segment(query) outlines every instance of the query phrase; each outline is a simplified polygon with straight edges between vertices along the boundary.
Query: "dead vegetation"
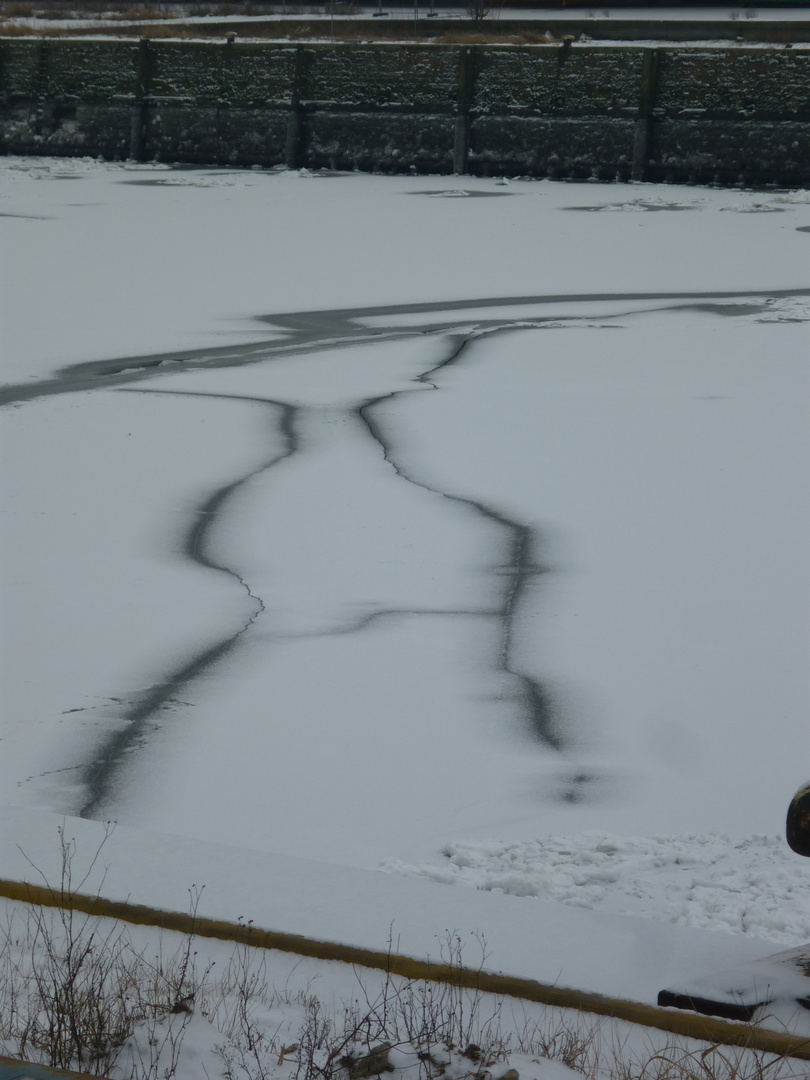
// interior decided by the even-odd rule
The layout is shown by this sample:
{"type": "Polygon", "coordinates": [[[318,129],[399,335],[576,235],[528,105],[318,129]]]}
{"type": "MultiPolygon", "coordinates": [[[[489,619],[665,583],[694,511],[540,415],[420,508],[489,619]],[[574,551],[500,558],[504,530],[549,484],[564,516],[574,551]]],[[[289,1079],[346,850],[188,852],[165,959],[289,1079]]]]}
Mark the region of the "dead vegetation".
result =
{"type": "MultiPolygon", "coordinates": [[[[68,37],[92,34],[156,39],[173,38],[184,40],[205,38],[224,42],[228,24],[217,20],[233,16],[248,18],[267,13],[267,7],[249,0],[203,7],[193,13],[209,15],[210,19],[190,24],[181,20],[177,7],[162,3],[135,5],[129,3],[103,4],[101,0],[89,0],[80,11],[67,2],[40,4],[27,0],[7,0],[0,7],[0,36],[68,37]],[[27,21],[43,19],[64,24],[46,30],[27,21]]],[[[459,20],[456,28],[438,27],[425,18],[416,22],[404,14],[382,21],[355,21],[353,7],[341,3],[333,21],[307,18],[308,14],[329,12],[328,5],[305,9],[291,4],[286,7],[284,19],[235,25],[236,40],[275,40],[398,43],[415,41],[448,45],[492,44],[519,45],[547,44],[556,40],[551,34],[530,29],[508,32],[500,30],[496,18],[486,18],[491,6],[484,0],[471,0],[473,5],[466,20],[459,20]]]]}
{"type": "Polygon", "coordinates": [[[132,21],[169,20],[176,17],[167,12],[149,7],[142,7],[138,8],[131,8],[116,12],[110,12],[104,16],[110,21],[132,21]]]}
{"type": "MultiPolygon", "coordinates": [[[[187,40],[188,39],[198,39],[206,35],[201,34],[192,26],[178,26],[169,22],[141,26],[137,27],[136,37],[141,38],[157,39],[166,38],[187,40]]],[[[122,31],[115,31],[116,36],[122,36],[122,31]]]]}
{"type": "Polygon", "coordinates": [[[34,4],[27,2],[22,2],[22,0],[12,0],[0,6],[0,17],[5,18],[25,18],[32,17],[35,11],[34,4]]]}
{"type": "MultiPolygon", "coordinates": [[[[28,905],[22,914],[13,908],[0,932],[0,1042],[3,1052],[63,1069],[78,1069],[100,1077],[109,1075],[127,1046],[138,1059],[137,1080],[158,1080],[161,1058],[176,1066],[194,1000],[206,982],[209,972],[197,973],[193,934],[167,959],[159,943],[156,957],[134,948],[127,924],[94,918],[75,909],[72,897],[88,882],[113,830],[108,824],[102,841],[83,873],[76,873],[76,842],[59,829],[61,868],[59,882],[52,886],[32,862],[31,867],[58,901],[58,906],[28,905]],[[146,1035],[147,1056],[133,1037],[139,1027],[146,1035]]],[[[196,912],[200,893],[191,889],[192,918],[196,912]]]]}
{"type": "MultiPolygon", "coordinates": [[[[299,23],[291,27],[280,28],[271,24],[262,24],[252,31],[249,40],[332,41],[343,43],[421,42],[448,45],[493,44],[518,46],[559,44],[559,38],[530,31],[493,36],[480,31],[444,31],[432,37],[415,37],[412,30],[379,29],[375,26],[359,29],[337,26],[330,38],[328,24],[299,23]]],[[[112,24],[93,28],[92,35],[157,39],[199,40],[204,38],[225,40],[221,31],[214,32],[203,26],[178,24],[167,18],[165,22],[132,26],[112,24]]],[[[0,36],[49,37],[64,37],[85,36],[89,31],[64,27],[47,31],[45,36],[40,28],[21,23],[0,21],[0,36]]]]}
{"type": "MultiPolygon", "coordinates": [[[[355,992],[327,1003],[306,987],[277,989],[268,978],[268,953],[247,942],[236,946],[221,975],[214,976],[213,962],[199,963],[194,933],[176,937],[169,948],[162,933],[147,947],[136,948],[128,924],[82,914],[71,899],[90,879],[113,829],[110,825],[83,873],[77,870],[76,842],[59,829],[60,879],[53,886],[31,862],[57,906],[12,905],[0,938],[0,1053],[59,1067],[126,1080],[169,1080],[176,1075],[192,1022],[212,1032],[224,1080],[370,1080],[382,1073],[407,1069],[412,1080],[520,1080],[514,1062],[523,1068],[545,1060],[559,1062],[590,1080],[799,1080],[806,1077],[806,1063],[743,1048],[697,1044],[602,1017],[537,1006],[487,994],[461,980],[470,973],[469,950],[475,952],[474,972],[483,973],[488,955],[483,936],[447,932],[439,941],[439,959],[446,973],[441,983],[393,976],[391,960],[399,949],[389,935],[387,971],[376,973],[355,969],[355,992]]],[[[193,926],[202,891],[191,887],[190,904],[193,926]]]]}

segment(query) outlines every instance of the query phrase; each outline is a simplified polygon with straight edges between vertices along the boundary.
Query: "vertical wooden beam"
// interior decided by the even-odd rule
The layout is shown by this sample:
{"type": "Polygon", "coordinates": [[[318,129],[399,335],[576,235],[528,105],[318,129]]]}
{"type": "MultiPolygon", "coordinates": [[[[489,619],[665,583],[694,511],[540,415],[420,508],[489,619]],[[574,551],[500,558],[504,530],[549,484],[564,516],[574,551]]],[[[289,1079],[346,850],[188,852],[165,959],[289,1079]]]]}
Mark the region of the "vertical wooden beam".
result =
{"type": "Polygon", "coordinates": [[[631,176],[631,180],[640,182],[646,179],[647,166],[652,152],[653,118],[657,86],[659,51],[653,48],[643,49],[641,80],[638,114],[636,122],[631,176]]]}
{"type": "Polygon", "coordinates": [[[146,161],[146,132],[148,103],[147,99],[151,73],[150,68],[150,61],[149,42],[147,38],[141,38],[139,42],[134,95],[131,118],[130,147],[129,154],[130,160],[139,161],[146,161]]]}
{"type": "Polygon", "coordinates": [[[302,101],[304,85],[306,59],[303,44],[297,44],[293,73],[293,81],[285,144],[285,163],[288,168],[293,169],[299,168],[302,162],[303,136],[303,112],[302,101]]]}
{"type": "Polygon", "coordinates": [[[462,47],[458,53],[458,84],[454,142],[453,167],[454,174],[459,175],[467,173],[469,151],[470,131],[470,110],[473,86],[473,55],[471,47],[462,47]]]}
{"type": "Polygon", "coordinates": [[[46,36],[41,39],[37,61],[36,81],[35,92],[36,96],[33,128],[36,136],[42,136],[45,108],[48,95],[49,71],[50,39],[46,36]]]}

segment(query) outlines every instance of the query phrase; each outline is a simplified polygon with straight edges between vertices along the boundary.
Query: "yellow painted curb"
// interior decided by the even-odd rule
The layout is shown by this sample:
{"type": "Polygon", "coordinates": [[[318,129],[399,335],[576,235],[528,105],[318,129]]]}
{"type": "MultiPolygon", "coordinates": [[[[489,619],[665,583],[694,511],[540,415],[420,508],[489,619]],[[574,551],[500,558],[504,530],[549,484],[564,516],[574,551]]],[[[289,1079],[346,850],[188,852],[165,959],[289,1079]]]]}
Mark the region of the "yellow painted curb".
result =
{"type": "Polygon", "coordinates": [[[251,925],[194,917],[186,913],[171,912],[140,905],[69,893],[37,885],[0,879],[0,897],[40,906],[68,908],[95,916],[120,919],[126,922],[291,953],[323,960],[338,961],[384,971],[411,979],[439,982],[613,1018],[714,1044],[732,1045],[788,1057],[810,1060],[810,1039],[772,1031],[748,1024],[724,1020],[541,983],[532,980],[438,963],[275,931],[262,930],[251,925]]]}

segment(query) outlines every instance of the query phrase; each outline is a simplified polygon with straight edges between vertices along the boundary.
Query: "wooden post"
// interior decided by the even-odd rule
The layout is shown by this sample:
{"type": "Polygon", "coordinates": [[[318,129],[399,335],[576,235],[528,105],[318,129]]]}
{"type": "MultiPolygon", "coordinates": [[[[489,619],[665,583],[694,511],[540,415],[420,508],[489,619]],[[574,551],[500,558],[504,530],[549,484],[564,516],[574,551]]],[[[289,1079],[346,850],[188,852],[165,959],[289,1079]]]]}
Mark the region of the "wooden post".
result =
{"type": "Polygon", "coordinates": [[[41,40],[37,62],[36,83],[36,96],[34,120],[34,131],[37,136],[42,136],[45,106],[48,94],[50,38],[44,36],[41,40]]]}
{"type": "Polygon", "coordinates": [[[472,98],[473,76],[473,57],[471,48],[467,47],[459,49],[458,60],[458,83],[457,106],[455,125],[453,166],[454,174],[459,175],[466,173],[468,164],[470,131],[470,107],[472,98]]]}
{"type": "Polygon", "coordinates": [[[636,122],[631,177],[632,181],[642,182],[646,177],[647,166],[652,150],[653,118],[657,85],[658,61],[658,49],[643,49],[641,81],[638,116],[636,122]]]}
{"type": "Polygon", "coordinates": [[[301,103],[305,71],[305,57],[303,45],[299,44],[296,48],[293,75],[293,81],[285,144],[285,163],[288,168],[293,169],[300,168],[301,160],[303,136],[303,111],[301,103]]]}
{"type": "Polygon", "coordinates": [[[132,109],[129,158],[135,161],[146,161],[145,139],[147,119],[147,95],[150,78],[150,65],[149,42],[146,37],[139,40],[134,99],[132,109]]]}

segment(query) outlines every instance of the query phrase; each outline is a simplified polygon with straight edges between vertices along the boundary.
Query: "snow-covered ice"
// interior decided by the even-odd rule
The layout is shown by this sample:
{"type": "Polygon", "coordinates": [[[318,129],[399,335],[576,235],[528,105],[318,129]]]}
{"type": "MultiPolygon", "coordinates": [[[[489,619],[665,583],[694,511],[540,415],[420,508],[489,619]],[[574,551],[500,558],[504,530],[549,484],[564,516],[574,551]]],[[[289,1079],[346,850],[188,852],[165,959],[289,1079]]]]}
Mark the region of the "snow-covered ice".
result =
{"type": "MultiPolygon", "coordinates": [[[[466,911],[523,913],[540,899],[796,944],[810,935],[808,871],[780,836],[787,802],[810,768],[810,570],[808,193],[305,174],[4,158],[0,163],[2,439],[4,713],[0,733],[5,853],[68,814],[117,819],[149,847],[160,832],[199,843],[252,849],[269,874],[277,857],[388,871],[386,889],[419,887],[466,911]]],[[[619,988],[609,962],[605,979],[584,959],[580,983],[619,988]]],[[[245,904],[225,891],[218,914],[236,918],[245,904]]],[[[519,947],[502,945],[497,967],[520,963],[519,947]]]]}
{"type": "Polygon", "coordinates": [[[667,836],[629,837],[595,831],[561,837],[545,837],[530,841],[450,843],[444,847],[445,865],[408,866],[394,859],[385,865],[392,873],[409,873],[446,884],[462,883],[479,889],[523,897],[536,897],[584,908],[666,920],[675,924],[740,933],[793,945],[807,937],[809,929],[810,866],[800,865],[787,847],[770,836],[751,836],[736,843],[723,834],[687,834],[667,836]]]}

